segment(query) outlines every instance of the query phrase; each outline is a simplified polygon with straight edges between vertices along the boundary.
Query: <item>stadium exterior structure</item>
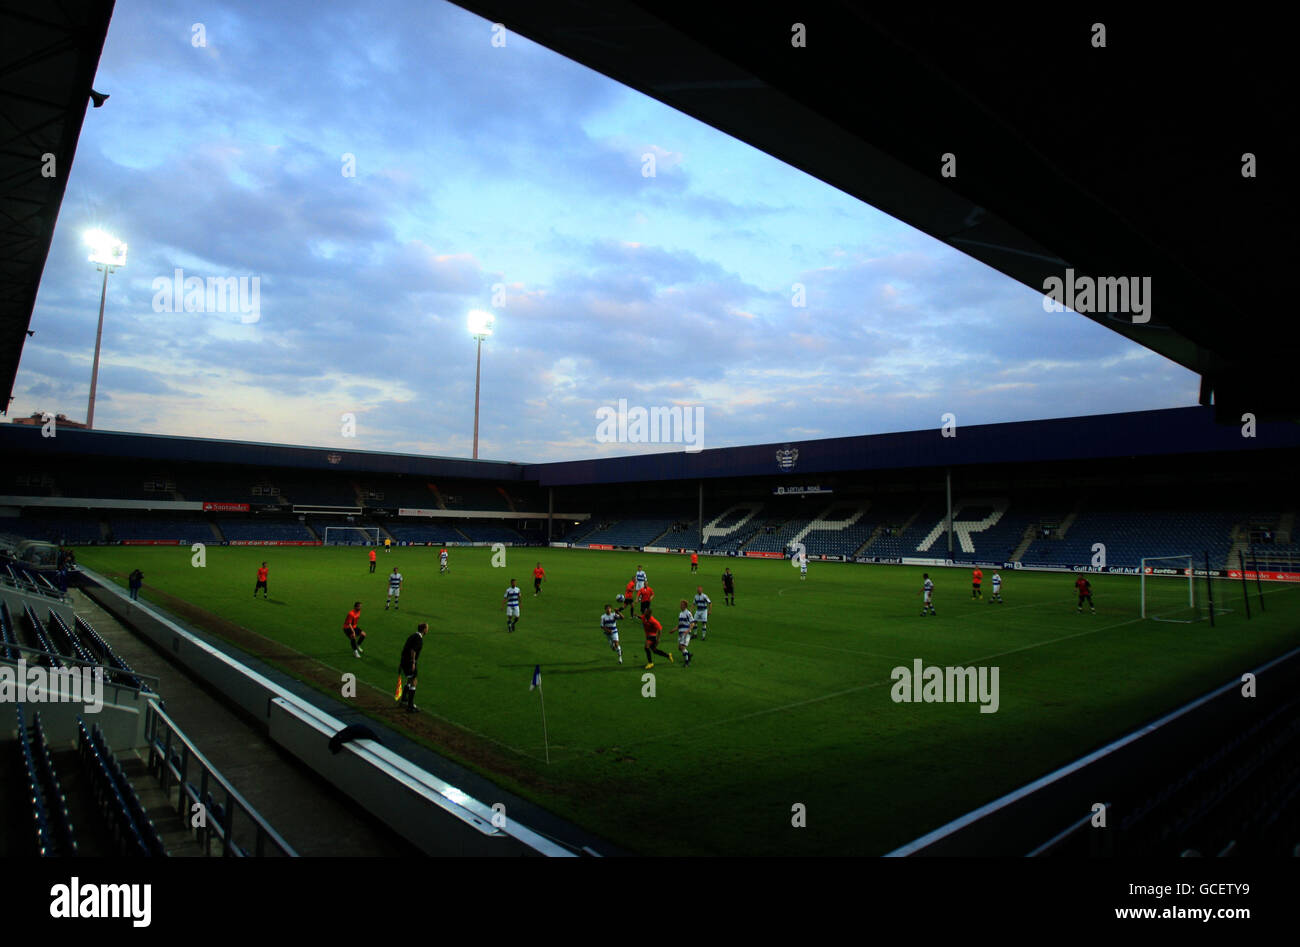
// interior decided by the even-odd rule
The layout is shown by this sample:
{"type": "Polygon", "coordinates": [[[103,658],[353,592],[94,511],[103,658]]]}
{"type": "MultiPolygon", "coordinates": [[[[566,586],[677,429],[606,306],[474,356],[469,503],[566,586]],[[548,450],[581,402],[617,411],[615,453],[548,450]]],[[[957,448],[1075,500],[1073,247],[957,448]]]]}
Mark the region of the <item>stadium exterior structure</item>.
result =
{"type": "MultiPolygon", "coordinates": [[[[1243,419],[1240,425],[1216,425],[1211,406],[972,426],[949,423],[929,430],[546,463],[521,463],[98,431],[60,430],[51,438],[34,426],[0,425],[0,449],[17,475],[0,488],[0,517],[68,512],[203,515],[214,524],[212,541],[236,544],[319,543],[310,528],[295,538],[221,538],[220,524],[255,514],[307,517],[338,524],[363,520],[389,527],[425,525],[443,530],[420,537],[418,529],[394,542],[489,545],[492,541],[569,544],[573,529],[594,517],[663,516],[694,526],[631,542],[573,541],[587,547],[779,557],[786,548],[713,548],[705,537],[705,508],[733,502],[772,503],[788,511],[819,500],[866,503],[910,491],[944,520],[917,550],[879,543],[830,553],[809,550],[813,559],[885,563],[1136,572],[1135,560],[1098,564],[1085,556],[1053,562],[976,550],[953,529],[963,496],[1002,496],[1030,491],[1087,492],[1131,497],[1195,512],[1231,500],[1239,507],[1270,508],[1257,494],[1271,494],[1278,509],[1289,507],[1300,468],[1300,426],[1243,419]],[[259,497],[226,488],[238,481],[291,483],[259,497]],[[163,469],[176,479],[141,494],[142,475],[163,469]],[[30,489],[39,472],[58,486],[30,489]],[[105,490],[95,475],[117,483],[105,490]],[[506,528],[500,535],[473,530],[506,528]]],[[[182,539],[110,539],[106,541],[179,543],[182,539]]],[[[1227,560],[1213,563],[1213,574],[1227,570],[1227,560]]]]}

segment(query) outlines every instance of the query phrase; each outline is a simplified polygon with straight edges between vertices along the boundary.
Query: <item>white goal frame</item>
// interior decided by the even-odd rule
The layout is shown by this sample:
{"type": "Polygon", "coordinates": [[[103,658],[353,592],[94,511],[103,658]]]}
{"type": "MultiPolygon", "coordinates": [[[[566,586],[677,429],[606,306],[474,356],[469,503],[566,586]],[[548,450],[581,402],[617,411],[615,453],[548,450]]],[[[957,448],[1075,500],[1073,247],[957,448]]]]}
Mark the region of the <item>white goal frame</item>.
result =
{"type": "Polygon", "coordinates": [[[380,545],[382,541],[379,527],[345,526],[326,526],[323,538],[324,545],[380,545]],[[366,533],[368,538],[373,534],[373,538],[369,538],[367,542],[330,542],[330,530],[345,531],[352,533],[366,533]]]}
{"type": "MultiPolygon", "coordinates": [[[[1145,557],[1140,560],[1140,594],[1141,616],[1144,620],[1149,617],[1153,620],[1182,623],[1191,623],[1201,619],[1195,614],[1196,603],[1195,594],[1195,573],[1194,560],[1191,554],[1167,556],[1145,557]],[[1148,563],[1177,562],[1184,569],[1187,582],[1187,607],[1190,611],[1190,617],[1184,618],[1163,617],[1156,615],[1148,615],[1147,599],[1148,563]]],[[[1152,578],[1161,580],[1178,578],[1176,576],[1152,576],[1152,578]]]]}

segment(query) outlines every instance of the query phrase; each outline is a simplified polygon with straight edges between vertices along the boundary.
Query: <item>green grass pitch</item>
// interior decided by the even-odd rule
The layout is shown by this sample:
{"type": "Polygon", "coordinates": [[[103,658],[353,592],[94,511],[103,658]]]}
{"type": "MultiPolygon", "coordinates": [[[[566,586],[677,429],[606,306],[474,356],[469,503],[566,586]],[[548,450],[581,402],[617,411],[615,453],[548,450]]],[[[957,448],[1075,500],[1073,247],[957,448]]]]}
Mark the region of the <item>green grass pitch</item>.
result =
{"type": "Polygon", "coordinates": [[[984,601],[972,602],[968,569],[931,569],[938,615],[920,618],[921,567],[812,563],[807,581],[786,561],[703,557],[697,577],[682,556],[556,549],[509,549],[506,568],[493,568],[490,548],[451,548],[449,574],[439,575],[436,547],[381,549],[373,576],[361,547],[207,547],[205,568],[194,568],[188,547],[88,547],[78,550],[82,563],[122,583],[133,568],[144,570],[147,600],[155,588],[265,635],[371,685],[391,698],[400,646],[419,620],[431,623],[421,665],[420,708],[465,732],[456,757],[517,792],[633,851],[650,854],[880,854],[1095,748],[1300,642],[1300,589],[1265,585],[1267,611],[1246,622],[1239,583],[1216,581],[1215,598],[1233,611],[1210,623],[1174,624],[1140,619],[1137,578],[1093,575],[1097,614],[1077,614],[1069,574],[1006,572],[1003,606],[984,601]],[[656,659],[653,697],[646,696],[639,622],[621,622],[624,663],[620,667],[599,630],[598,616],[640,564],[647,569],[664,633],[660,647],[676,655],[675,615],[700,583],[715,602],[707,640],[693,642],[693,666],[656,659]],[[926,665],[999,666],[999,710],[982,714],[975,703],[895,703],[891,670],[920,658],[926,665]],[[340,629],[355,599],[363,600],[362,626],[369,634],[365,656],[354,658],[340,629]],[[501,597],[512,575],[523,589],[521,623],[507,635],[501,597]],[[386,575],[396,564],[406,577],[400,611],[385,611],[386,575]],[[535,663],[541,665],[551,762],[545,763],[539,695],[528,688],[535,663]],[[270,601],[252,598],[256,566],[270,562],[270,601]],[[736,575],[737,606],[724,607],[719,576],[727,565],[736,575]],[[548,572],[542,595],[534,598],[530,572],[539,558],[548,572]],[[486,768],[471,749],[478,745],[509,765],[486,768]],[[794,805],[805,806],[805,827],[791,825],[794,805]]]}

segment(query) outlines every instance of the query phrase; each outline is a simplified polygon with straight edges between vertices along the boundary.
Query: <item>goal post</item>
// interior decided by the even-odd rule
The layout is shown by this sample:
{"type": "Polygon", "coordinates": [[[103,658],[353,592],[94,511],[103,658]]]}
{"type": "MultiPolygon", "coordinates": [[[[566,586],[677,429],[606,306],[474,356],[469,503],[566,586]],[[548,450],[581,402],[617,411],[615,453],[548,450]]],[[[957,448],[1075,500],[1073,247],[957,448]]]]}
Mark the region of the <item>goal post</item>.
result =
{"type": "Polygon", "coordinates": [[[380,531],[378,527],[336,526],[329,526],[325,528],[323,540],[325,545],[377,545],[381,542],[380,537],[380,531]]]}
{"type": "Polygon", "coordinates": [[[1206,617],[1196,594],[1194,561],[1191,554],[1142,558],[1140,563],[1141,617],[1159,621],[1194,622],[1206,617]]]}

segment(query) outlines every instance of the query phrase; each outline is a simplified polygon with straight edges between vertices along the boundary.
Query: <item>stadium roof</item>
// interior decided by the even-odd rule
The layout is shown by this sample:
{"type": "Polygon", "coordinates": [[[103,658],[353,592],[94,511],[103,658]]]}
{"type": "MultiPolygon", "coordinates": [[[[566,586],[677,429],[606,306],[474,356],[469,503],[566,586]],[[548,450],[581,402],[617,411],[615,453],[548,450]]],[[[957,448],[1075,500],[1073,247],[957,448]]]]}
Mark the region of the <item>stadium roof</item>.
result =
{"type": "Polygon", "coordinates": [[[777,157],[1042,292],[1045,279],[1072,267],[1078,276],[1151,277],[1152,317],[1146,325],[1098,314],[1090,318],[1202,375],[1202,405],[1213,395],[1223,420],[1233,422],[1242,413],[1300,419],[1300,389],[1284,371],[1300,354],[1300,334],[1293,333],[1284,279],[1293,249],[1285,225],[1266,227],[1295,204],[1282,188],[1296,162],[1291,126],[1289,33],[1242,12],[1212,22],[1129,6],[1112,16],[1038,5],[1029,10],[845,1],[816,4],[683,3],[666,0],[453,0],[460,5],[777,157]],[[939,164],[946,153],[956,157],[956,177],[942,178],[939,164]],[[1242,177],[1243,154],[1257,156],[1258,178],[1242,177]],[[791,46],[793,23],[806,26],[806,49],[791,46]],[[1091,45],[1097,18],[1107,27],[1105,49],[1091,45]]]}
{"type": "Polygon", "coordinates": [[[1105,459],[1242,453],[1273,449],[1300,450],[1300,426],[1289,423],[1259,423],[1252,437],[1244,437],[1241,427],[1215,424],[1211,408],[1193,407],[1084,417],[955,427],[948,437],[939,429],[712,449],[695,452],[652,453],[578,461],[531,464],[449,458],[320,447],[304,447],[115,432],[59,429],[55,438],[42,437],[41,427],[0,423],[0,454],[16,459],[21,469],[31,469],[45,457],[88,457],[166,463],[194,463],[299,469],[305,471],[536,482],[543,486],[582,486],[591,484],[821,474],[1105,459]]]}
{"type": "Polygon", "coordinates": [[[0,396],[0,413],[7,413],[21,355],[83,122],[114,4],[113,0],[60,0],[56,3],[33,3],[28,0],[0,0],[0,396]],[[46,155],[54,156],[51,168],[46,155]]]}
{"type": "Polygon", "coordinates": [[[380,452],[332,447],[293,446],[226,440],[55,427],[55,437],[42,437],[42,427],[28,424],[0,424],[0,453],[9,456],[23,455],[23,463],[32,464],[42,455],[185,463],[241,465],[263,468],[291,468],[359,474],[396,474],[433,477],[504,480],[520,480],[525,466],[517,463],[380,452]]]}
{"type": "Polygon", "coordinates": [[[1257,423],[1251,437],[1243,436],[1243,426],[1216,425],[1211,407],[1190,407],[1059,419],[966,426],[915,431],[682,452],[530,465],[524,469],[524,478],[547,486],[790,475],[797,476],[859,471],[904,470],[999,464],[1023,464],[1164,455],[1180,456],[1300,448],[1300,426],[1287,422],[1257,423]]]}

